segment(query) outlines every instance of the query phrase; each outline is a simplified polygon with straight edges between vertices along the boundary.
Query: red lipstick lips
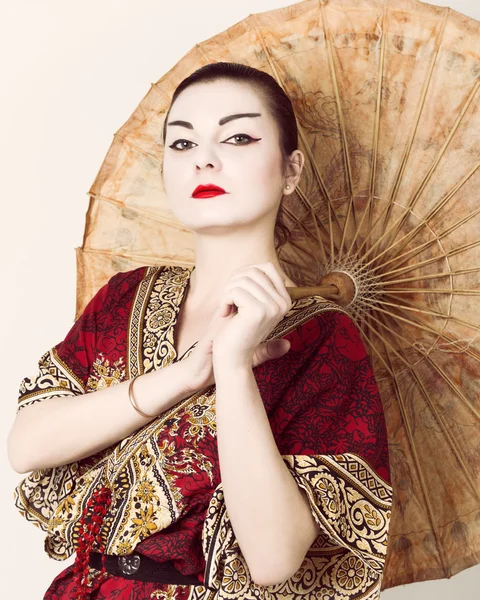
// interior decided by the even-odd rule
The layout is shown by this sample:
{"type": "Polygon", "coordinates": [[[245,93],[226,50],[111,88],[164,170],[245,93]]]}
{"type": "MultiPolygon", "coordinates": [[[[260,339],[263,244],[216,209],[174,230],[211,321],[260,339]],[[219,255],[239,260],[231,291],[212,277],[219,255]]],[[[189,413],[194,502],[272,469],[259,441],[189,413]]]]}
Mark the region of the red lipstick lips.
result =
{"type": "Polygon", "coordinates": [[[214,184],[206,184],[204,185],[200,185],[196,187],[192,194],[192,197],[199,198],[209,198],[218,195],[226,193],[225,190],[214,184]]]}

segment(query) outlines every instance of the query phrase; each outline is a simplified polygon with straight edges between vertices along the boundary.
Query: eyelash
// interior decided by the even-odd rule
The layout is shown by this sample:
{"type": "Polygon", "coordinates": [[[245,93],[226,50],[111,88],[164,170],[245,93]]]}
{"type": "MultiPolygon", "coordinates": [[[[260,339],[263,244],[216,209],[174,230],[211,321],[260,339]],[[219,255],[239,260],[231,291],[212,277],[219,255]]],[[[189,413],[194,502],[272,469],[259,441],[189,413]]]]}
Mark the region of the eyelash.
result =
{"type": "MultiPolygon", "coordinates": [[[[245,145],[250,145],[253,141],[257,141],[261,139],[262,138],[253,138],[247,134],[235,134],[226,139],[230,139],[233,137],[244,137],[250,139],[249,143],[241,144],[231,144],[234,145],[240,146],[245,145]]],[[[191,143],[193,143],[188,140],[184,139],[178,139],[171,145],[168,147],[176,151],[180,151],[181,152],[185,150],[185,148],[181,150],[180,148],[175,148],[176,144],[183,141],[191,143]]]]}

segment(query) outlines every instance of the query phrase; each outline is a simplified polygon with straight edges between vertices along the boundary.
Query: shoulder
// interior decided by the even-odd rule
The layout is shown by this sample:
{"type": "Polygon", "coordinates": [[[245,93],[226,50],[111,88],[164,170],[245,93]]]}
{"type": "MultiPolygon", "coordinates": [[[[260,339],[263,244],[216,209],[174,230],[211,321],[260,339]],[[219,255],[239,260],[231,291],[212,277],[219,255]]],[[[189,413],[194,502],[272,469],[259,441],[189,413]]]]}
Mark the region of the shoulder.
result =
{"type": "Polygon", "coordinates": [[[160,272],[165,268],[163,265],[159,266],[158,265],[152,266],[145,265],[126,271],[121,271],[110,277],[105,285],[107,285],[110,292],[120,294],[128,293],[128,291],[136,288],[143,281],[149,280],[160,272]]]}
{"type": "Polygon", "coordinates": [[[103,290],[105,296],[107,295],[113,298],[119,298],[130,294],[135,291],[141,282],[149,279],[158,271],[159,267],[142,266],[126,271],[121,271],[109,278],[99,291],[103,290]]]}
{"type": "Polygon", "coordinates": [[[107,312],[115,309],[115,307],[131,303],[139,287],[142,283],[147,284],[161,272],[165,267],[162,265],[157,265],[151,266],[146,265],[125,271],[119,271],[110,277],[93,293],[85,304],[84,308],[80,307],[79,313],[78,317],[84,319],[91,315],[101,312],[107,312]]]}
{"type": "Polygon", "coordinates": [[[320,328],[330,332],[336,332],[344,335],[355,336],[361,335],[360,329],[356,321],[351,314],[344,309],[339,307],[339,310],[328,310],[317,315],[317,321],[320,328]]]}
{"type": "Polygon", "coordinates": [[[109,293],[115,295],[125,295],[138,288],[139,285],[147,285],[154,282],[161,277],[166,278],[171,278],[179,275],[183,275],[191,269],[178,265],[172,265],[160,264],[158,265],[146,265],[126,271],[121,271],[110,277],[103,287],[109,293]]]}
{"type": "Polygon", "coordinates": [[[342,356],[350,360],[358,361],[366,358],[367,354],[363,334],[356,320],[344,309],[340,307],[338,309],[332,310],[326,310],[321,312],[315,316],[314,321],[311,344],[317,348],[320,354],[325,354],[327,351],[338,357],[342,356]]]}
{"type": "Polygon", "coordinates": [[[78,316],[64,340],[55,346],[59,358],[66,361],[71,354],[82,352],[87,354],[91,363],[97,347],[106,352],[114,348],[119,349],[125,347],[125,333],[128,329],[130,317],[133,305],[142,282],[148,283],[163,268],[158,266],[143,266],[116,273],[110,277],[94,293],[78,316]]]}

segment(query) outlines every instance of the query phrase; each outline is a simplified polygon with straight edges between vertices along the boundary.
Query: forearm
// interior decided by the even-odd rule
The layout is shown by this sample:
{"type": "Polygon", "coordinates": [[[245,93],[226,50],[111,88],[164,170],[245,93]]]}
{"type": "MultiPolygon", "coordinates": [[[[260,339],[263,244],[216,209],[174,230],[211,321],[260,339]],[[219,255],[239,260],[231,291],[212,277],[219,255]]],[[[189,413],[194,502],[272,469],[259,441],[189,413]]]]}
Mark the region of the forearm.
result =
{"type": "MultiPolygon", "coordinates": [[[[94,454],[124,438],[154,419],[143,417],[131,405],[128,394],[129,380],[83,395],[50,398],[26,407],[18,412],[8,438],[8,453],[12,468],[21,473],[66,464],[94,454]]],[[[177,362],[159,370],[138,376],[134,386],[134,396],[141,411],[150,414],[158,415],[192,393],[186,383],[185,363],[177,362]]]]}
{"type": "Polygon", "coordinates": [[[258,584],[269,585],[286,580],[298,570],[309,546],[318,534],[306,499],[288,470],[278,450],[254,375],[250,367],[235,368],[217,362],[215,367],[217,435],[221,473],[226,507],[239,545],[248,564],[252,577],[258,584]]]}

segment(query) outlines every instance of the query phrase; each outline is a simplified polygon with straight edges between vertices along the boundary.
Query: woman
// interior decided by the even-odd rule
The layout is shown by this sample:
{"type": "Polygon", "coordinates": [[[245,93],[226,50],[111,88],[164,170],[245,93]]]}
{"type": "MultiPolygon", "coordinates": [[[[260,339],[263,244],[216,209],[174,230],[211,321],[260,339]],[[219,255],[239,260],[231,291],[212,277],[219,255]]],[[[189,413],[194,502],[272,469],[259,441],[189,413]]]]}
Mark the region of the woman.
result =
{"type": "Polygon", "coordinates": [[[285,286],[296,286],[282,270],[275,252],[282,241],[281,203],[297,186],[305,160],[297,145],[296,119],[290,101],[272,77],[253,68],[232,63],[212,63],[201,68],[178,85],[165,120],[163,181],[174,214],[195,233],[195,267],[167,266],[143,267],[115,275],[96,293],[63,341],[40,357],[38,373],[21,381],[17,416],[9,440],[9,458],[18,472],[34,471],[18,485],[14,502],[23,515],[47,531],[45,549],[51,557],[61,561],[76,552],[75,563],[59,573],[46,592],[44,599],[89,598],[182,599],[251,598],[378,598],[385,560],[392,499],[385,421],[377,385],[357,326],[342,308],[316,295],[291,302],[285,286]],[[201,189],[214,185],[223,189],[215,195],[201,189]]]}

